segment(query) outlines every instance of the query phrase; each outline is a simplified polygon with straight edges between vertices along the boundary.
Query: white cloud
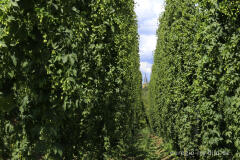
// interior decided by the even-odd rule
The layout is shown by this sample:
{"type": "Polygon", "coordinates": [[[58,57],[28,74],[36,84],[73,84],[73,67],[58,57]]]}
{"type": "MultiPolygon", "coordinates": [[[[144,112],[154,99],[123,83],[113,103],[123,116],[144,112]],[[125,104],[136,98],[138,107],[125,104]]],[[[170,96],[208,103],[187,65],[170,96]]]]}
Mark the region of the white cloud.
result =
{"type": "Polygon", "coordinates": [[[148,19],[139,23],[139,32],[142,33],[151,34],[155,34],[158,27],[158,19],[156,18],[150,18],[152,19],[148,19]]]}
{"type": "Polygon", "coordinates": [[[149,17],[157,17],[161,14],[160,13],[164,11],[164,1],[162,0],[135,0],[136,4],[135,7],[135,11],[138,17],[138,19],[142,20],[145,19],[149,19],[149,17]]]}
{"type": "Polygon", "coordinates": [[[152,65],[151,63],[145,62],[140,62],[140,70],[143,76],[141,77],[144,78],[145,77],[145,73],[146,75],[148,80],[150,80],[151,71],[152,65]]]}
{"type": "Polygon", "coordinates": [[[149,74],[151,73],[152,64],[147,62],[140,62],[140,68],[141,72],[149,74]]]}
{"type": "Polygon", "coordinates": [[[157,38],[156,35],[140,35],[140,55],[141,59],[149,60],[152,59],[153,53],[156,47],[157,38]]]}
{"type": "Polygon", "coordinates": [[[164,0],[135,0],[136,5],[135,6],[135,11],[137,15],[138,21],[138,29],[140,36],[140,50],[139,52],[141,61],[140,64],[140,69],[144,78],[144,74],[147,74],[148,80],[150,77],[152,65],[152,64],[148,62],[152,62],[153,57],[153,53],[156,47],[157,39],[156,35],[156,31],[158,27],[158,20],[160,15],[164,10],[164,0]]]}
{"type": "Polygon", "coordinates": [[[164,6],[164,1],[162,0],[154,0],[152,6],[153,4],[153,11],[156,17],[157,16],[158,17],[164,10],[165,9],[164,6]]]}

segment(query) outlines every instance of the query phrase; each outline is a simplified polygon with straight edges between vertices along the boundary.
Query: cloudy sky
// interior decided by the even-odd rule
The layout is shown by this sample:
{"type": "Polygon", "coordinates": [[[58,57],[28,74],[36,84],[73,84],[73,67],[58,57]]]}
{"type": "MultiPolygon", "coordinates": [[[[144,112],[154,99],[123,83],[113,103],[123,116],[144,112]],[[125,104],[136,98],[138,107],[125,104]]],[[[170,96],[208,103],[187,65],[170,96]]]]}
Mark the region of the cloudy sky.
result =
{"type": "Polygon", "coordinates": [[[157,38],[156,35],[156,31],[158,27],[158,20],[159,16],[164,10],[164,0],[135,0],[136,5],[135,6],[135,11],[137,15],[138,21],[138,30],[140,37],[140,65],[140,69],[144,78],[145,72],[147,75],[149,81],[150,79],[151,69],[153,61],[153,53],[155,49],[156,45],[157,38]]]}

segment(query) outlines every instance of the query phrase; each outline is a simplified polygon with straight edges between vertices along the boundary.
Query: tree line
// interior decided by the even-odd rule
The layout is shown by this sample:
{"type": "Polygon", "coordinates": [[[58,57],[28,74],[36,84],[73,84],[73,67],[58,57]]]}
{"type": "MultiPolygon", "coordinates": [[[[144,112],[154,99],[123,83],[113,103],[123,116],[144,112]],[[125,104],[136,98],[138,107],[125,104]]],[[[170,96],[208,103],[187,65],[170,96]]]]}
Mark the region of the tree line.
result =
{"type": "Polygon", "coordinates": [[[0,159],[19,159],[45,159],[50,160],[69,159],[105,159],[115,157],[121,157],[131,144],[129,143],[139,125],[141,114],[141,75],[139,69],[138,40],[136,16],[134,12],[134,0],[119,0],[115,1],[103,0],[0,0],[0,7],[0,159]]]}
{"type": "Polygon", "coordinates": [[[171,144],[173,151],[182,159],[240,159],[240,53],[240,1],[214,0],[183,0],[166,0],[165,11],[159,19],[159,27],[157,31],[158,40],[154,56],[154,61],[150,84],[150,101],[151,105],[149,113],[150,124],[155,134],[160,135],[167,143],[171,144]],[[180,153],[184,152],[185,156],[180,153]]]}

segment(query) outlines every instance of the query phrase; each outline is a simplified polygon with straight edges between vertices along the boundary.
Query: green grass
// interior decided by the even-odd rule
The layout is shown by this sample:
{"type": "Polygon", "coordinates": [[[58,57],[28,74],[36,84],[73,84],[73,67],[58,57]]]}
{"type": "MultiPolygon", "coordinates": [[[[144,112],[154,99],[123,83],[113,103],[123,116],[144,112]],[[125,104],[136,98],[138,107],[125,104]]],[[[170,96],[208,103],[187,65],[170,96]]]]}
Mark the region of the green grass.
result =
{"type": "Polygon", "coordinates": [[[133,147],[129,153],[126,159],[129,160],[170,160],[177,159],[169,154],[170,153],[168,145],[164,144],[161,138],[153,135],[148,127],[145,128],[139,131],[139,133],[135,138],[133,141],[133,147]]]}

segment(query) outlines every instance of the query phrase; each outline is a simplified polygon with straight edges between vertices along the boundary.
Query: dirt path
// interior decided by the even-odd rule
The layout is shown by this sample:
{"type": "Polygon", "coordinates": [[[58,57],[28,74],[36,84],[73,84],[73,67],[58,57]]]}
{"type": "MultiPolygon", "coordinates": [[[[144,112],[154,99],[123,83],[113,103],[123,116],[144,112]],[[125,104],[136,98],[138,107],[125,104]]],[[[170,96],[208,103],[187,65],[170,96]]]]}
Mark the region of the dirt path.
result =
{"type": "Polygon", "coordinates": [[[139,135],[136,139],[135,150],[130,157],[127,158],[127,160],[176,160],[176,158],[168,152],[166,147],[165,147],[161,138],[153,135],[150,132],[148,128],[146,128],[142,130],[139,135]]]}

